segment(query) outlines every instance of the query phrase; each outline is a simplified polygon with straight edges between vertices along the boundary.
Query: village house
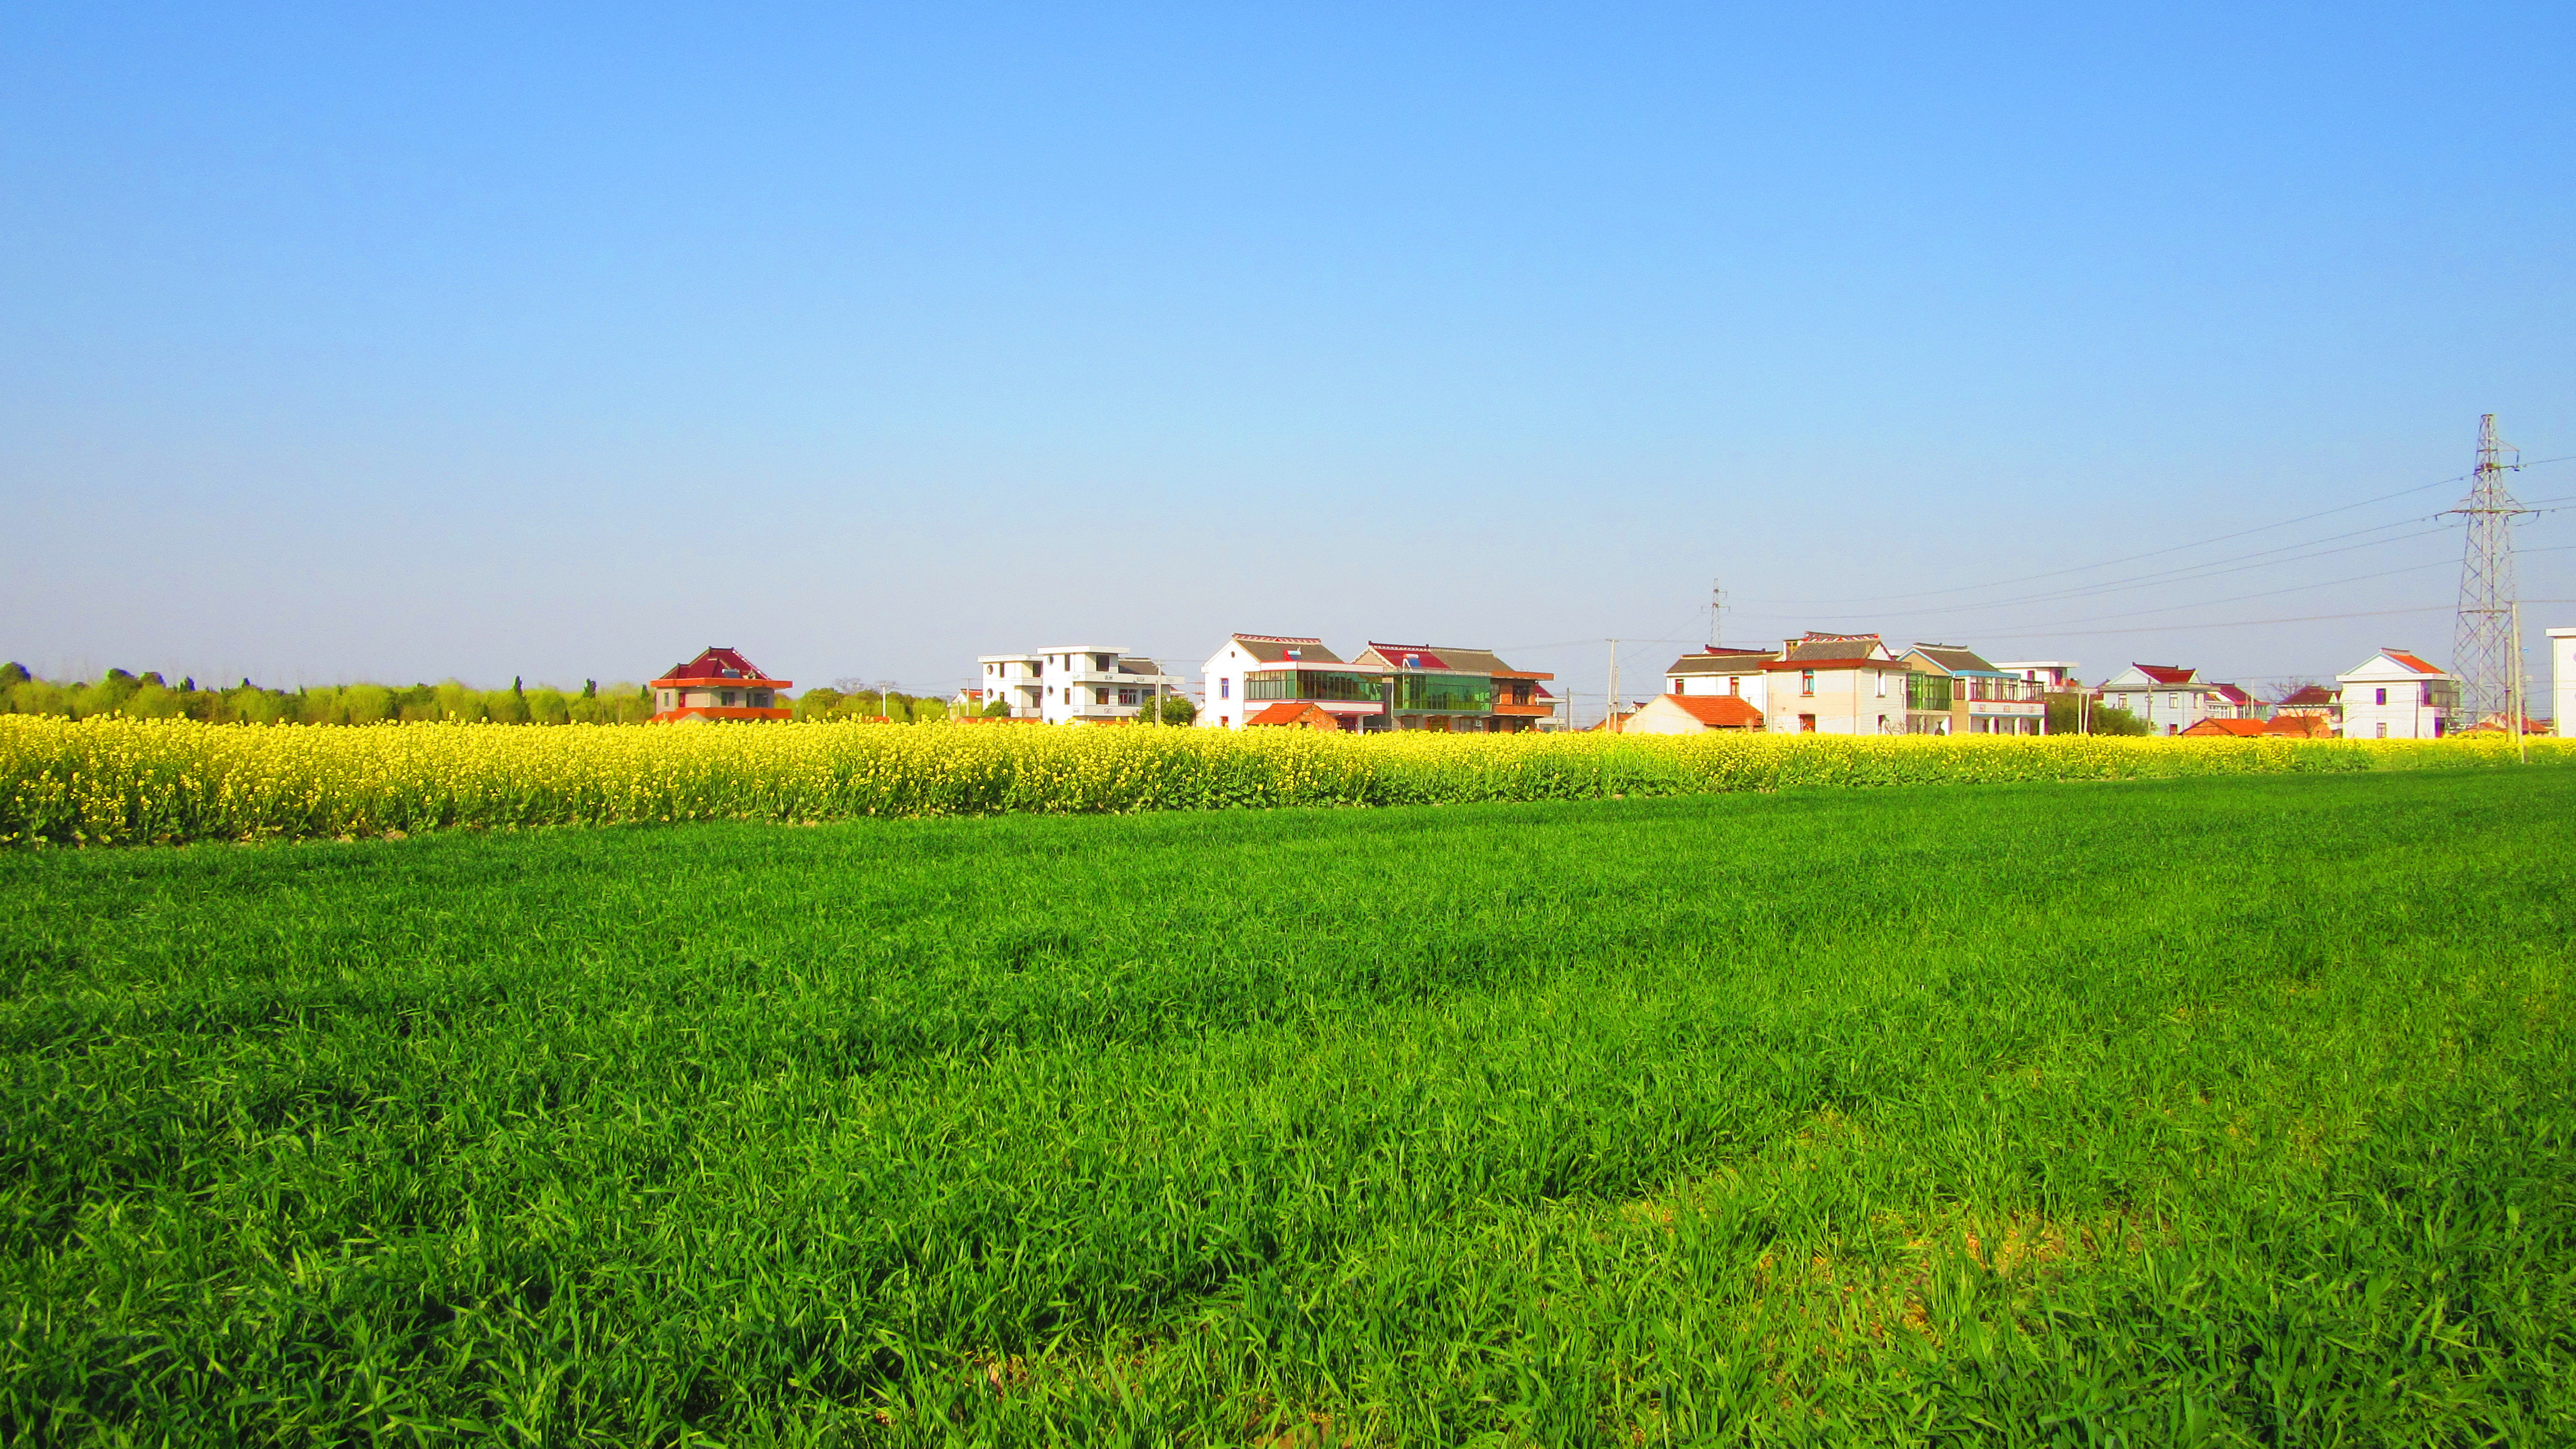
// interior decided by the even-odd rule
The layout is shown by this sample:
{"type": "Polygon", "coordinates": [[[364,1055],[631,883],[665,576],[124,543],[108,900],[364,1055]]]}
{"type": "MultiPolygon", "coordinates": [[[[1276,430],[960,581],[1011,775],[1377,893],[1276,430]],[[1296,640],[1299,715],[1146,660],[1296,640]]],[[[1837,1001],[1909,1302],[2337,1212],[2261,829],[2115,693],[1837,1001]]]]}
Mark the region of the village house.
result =
{"type": "Polygon", "coordinates": [[[1313,704],[1346,731],[1421,730],[1436,732],[1512,733],[1538,728],[1555,720],[1555,700],[1543,686],[1551,673],[1515,670],[1487,649],[1370,643],[1357,657],[1346,661],[1315,637],[1235,634],[1204,665],[1205,698],[1199,723],[1214,728],[1241,728],[1270,706],[1284,703],[1313,704]]]}
{"type": "Polygon", "coordinates": [[[735,649],[710,646],[693,660],[675,667],[650,683],[656,706],[651,722],[789,719],[793,714],[779,696],[793,685],[791,680],[770,678],[735,649]]]}
{"type": "Polygon", "coordinates": [[[1659,696],[1612,725],[1613,732],[1643,734],[1694,734],[1715,731],[1762,732],[1766,723],[1764,712],[1745,696],[1728,694],[1683,694],[1676,692],[1659,696]]]}
{"type": "Polygon", "coordinates": [[[2341,695],[2344,738],[2357,739],[2425,739],[2442,737],[2449,731],[2449,717],[2459,706],[2458,680],[2409,650],[2385,647],[2354,670],[2335,676],[2341,695]]]}
{"type": "Polygon", "coordinates": [[[1666,694],[1685,696],[1730,696],[1744,699],[1756,712],[1764,708],[1764,665],[1779,657],[1778,650],[1755,650],[1712,645],[1697,653],[1687,654],[1674,661],[1665,672],[1666,694]]]}
{"type": "Polygon", "coordinates": [[[1153,659],[1128,654],[1122,647],[1095,645],[1056,646],[1027,654],[978,656],[983,698],[1005,700],[1012,718],[1067,724],[1121,723],[1153,718],[1157,699],[1179,692],[1186,681],[1163,673],[1153,659]]]}
{"type": "Polygon", "coordinates": [[[2233,717],[2234,706],[2223,699],[2217,685],[2201,680],[2195,668],[2134,663],[2103,682],[2098,693],[2103,707],[2126,709],[2148,724],[2153,734],[2177,735],[2208,716],[2233,717]]]}
{"type": "Polygon", "coordinates": [[[2305,684],[2287,693],[2268,708],[2272,720],[2297,717],[2312,718],[2326,722],[2326,734],[2340,733],[2341,709],[2340,691],[2334,687],[2318,684],[2305,684]]]}
{"type": "MultiPolygon", "coordinates": [[[[1918,643],[1904,656],[1907,664],[1920,673],[1949,681],[1946,728],[1933,729],[1908,721],[1909,732],[1924,733],[2036,735],[2045,733],[2045,685],[2023,677],[2022,673],[1986,661],[1969,648],[1953,645],[1918,643]]],[[[1934,692],[1917,688],[1929,714],[1934,692]]]]}
{"type": "Polygon", "coordinates": [[[1773,732],[1886,735],[1907,733],[1909,667],[1895,656],[1877,634],[1809,634],[1785,641],[1778,657],[1764,664],[1766,729],[1773,732]]]}

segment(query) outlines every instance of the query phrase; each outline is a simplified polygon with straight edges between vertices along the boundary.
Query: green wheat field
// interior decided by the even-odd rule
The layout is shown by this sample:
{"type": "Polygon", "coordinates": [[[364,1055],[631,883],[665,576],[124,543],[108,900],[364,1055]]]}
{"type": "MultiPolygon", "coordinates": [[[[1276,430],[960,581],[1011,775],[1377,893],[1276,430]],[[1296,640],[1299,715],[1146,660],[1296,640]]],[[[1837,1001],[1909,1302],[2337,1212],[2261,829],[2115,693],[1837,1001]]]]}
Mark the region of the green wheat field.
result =
{"type": "Polygon", "coordinates": [[[2576,1438],[2576,764],[2510,767],[1387,808],[623,827],[284,844],[1,852],[0,1438],[10,1443],[725,1445],[2555,1444],[2576,1438]]]}

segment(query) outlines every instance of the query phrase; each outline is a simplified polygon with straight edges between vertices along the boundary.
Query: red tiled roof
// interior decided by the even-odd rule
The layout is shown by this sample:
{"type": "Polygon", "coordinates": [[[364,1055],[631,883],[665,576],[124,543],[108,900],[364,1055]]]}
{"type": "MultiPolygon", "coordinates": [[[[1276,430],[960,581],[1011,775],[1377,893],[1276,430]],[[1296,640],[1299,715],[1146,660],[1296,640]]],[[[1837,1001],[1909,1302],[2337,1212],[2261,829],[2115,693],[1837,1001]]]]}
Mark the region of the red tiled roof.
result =
{"type": "Polygon", "coordinates": [[[1450,667],[1428,646],[1408,646],[1381,644],[1371,640],[1367,647],[1378,654],[1390,664],[1400,667],[1416,667],[1439,670],[1450,667]]]}
{"type": "Polygon", "coordinates": [[[2439,674],[2443,671],[2410,652],[2393,649],[2382,649],[2382,653],[2394,662],[2420,673],[2431,674],[2439,674]]]}
{"type": "Polygon", "coordinates": [[[2221,683],[2214,687],[2219,697],[2231,703],[2241,705],[2253,703],[2251,696],[2235,684],[2221,683]]]}
{"type": "Polygon", "coordinates": [[[1769,661],[1761,666],[1765,671],[1798,671],[1821,668],[1830,669],[1870,665],[1891,670],[1904,671],[1906,667],[1901,661],[1868,657],[1855,656],[1851,657],[1807,658],[1769,661]]]}
{"type": "Polygon", "coordinates": [[[2246,719],[2204,718],[2181,732],[2184,735],[2252,737],[2267,734],[2267,722],[2246,719]]]}
{"type": "Polygon", "coordinates": [[[1764,723],[1764,714],[1739,696],[1725,695],[1668,695],[1664,696],[1710,728],[1761,728],[1764,723]]]}
{"type": "Polygon", "coordinates": [[[1310,722],[1309,717],[1324,726],[1338,728],[1332,721],[1332,716],[1313,703],[1289,701],[1272,704],[1244,721],[1246,727],[1295,725],[1310,722]]]}
{"type": "Polygon", "coordinates": [[[2338,695],[2326,685],[2310,684],[2303,687],[2277,701],[2277,707],[2310,707],[2329,706],[2338,702],[2338,695]]]}
{"type": "Polygon", "coordinates": [[[769,679],[761,670],[732,648],[710,646],[692,661],[674,667],[657,681],[722,680],[758,681],[784,687],[788,682],[769,679]]]}
{"type": "Polygon", "coordinates": [[[2333,724],[2326,716],[2307,714],[2284,714],[2264,722],[2264,733],[2269,735],[2292,736],[2310,738],[2328,738],[2333,736],[2333,724]]]}
{"type": "Polygon", "coordinates": [[[2154,682],[2169,684],[2192,683],[2197,669],[2174,666],[2161,666],[2133,663],[2133,667],[2154,682]]]}

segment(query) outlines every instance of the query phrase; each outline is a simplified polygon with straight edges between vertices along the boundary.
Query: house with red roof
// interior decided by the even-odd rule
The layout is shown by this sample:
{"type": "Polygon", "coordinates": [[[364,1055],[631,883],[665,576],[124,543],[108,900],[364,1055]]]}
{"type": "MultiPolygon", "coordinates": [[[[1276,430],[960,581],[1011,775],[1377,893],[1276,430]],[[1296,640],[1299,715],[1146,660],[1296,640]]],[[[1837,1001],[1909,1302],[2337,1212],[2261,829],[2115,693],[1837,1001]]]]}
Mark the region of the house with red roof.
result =
{"type": "Polygon", "coordinates": [[[1878,634],[1834,634],[1812,632],[1784,641],[1778,656],[1764,664],[1766,730],[1773,732],[1884,735],[1908,733],[1910,666],[1893,653],[1878,634]]]}
{"type": "MultiPolygon", "coordinates": [[[[2203,679],[2195,667],[2133,663],[2104,681],[2098,690],[2102,706],[2125,709],[2147,723],[2155,735],[2177,735],[2208,717],[2236,718],[2241,708],[2227,692],[2236,688],[2203,679]]],[[[2234,694],[2251,702],[2239,689],[2234,694]]]]}
{"type": "Polygon", "coordinates": [[[2320,684],[2305,684],[2286,693],[2269,706],[2269,716],[2274,721],[2296,717],[2316,718],[2325,722],[2326,728],[2318,736],[2339,733],[2342,706],[2339,688],[2320,684]]]}
{"type": "Polygon", "coordinates": [[[1643,734],[1697,734],[1715,731],[1760,732],[1767,728],[1764,711],[1740,695],[1686,694],[1675,692],[1656,697],[1619,722],[1617,732],[1643,734]]]}
{"type": "Polygon", "coordinates": [[[2342,702],[2343,736],[2349,739],[2425,739],[2442,737],[2451,731],[2451,717],[2460,707],[2459,680],[2412,650],[2384,647],[2356,669],[2336,676],[2342,702]]]}
{"type": "Polygon", "coordinates": [[[1205,697],[1199,723],[1214,728],[1241,728],[1269,706],[1282,703],[1312,704],[1347,731],[1421,730],[1436,732],[1512,733],[1547,727],[1557,721],[1556,700],[1544,686],[1552,673],[1514,669],[1490,650],[1463,647],[1372,643],[1347,661],[1313,636],[1274,636],[1237,633],[1205,663],[1205,697]]]}
{"type": "Polygon", "coordinates": [[[651,722],[789,719],[792,713],[780,696],[793,685],[790,680],[769,677],[736,649],[711,646],[690,662],[675,666],[650,684],[657,708],[651,722]]]}

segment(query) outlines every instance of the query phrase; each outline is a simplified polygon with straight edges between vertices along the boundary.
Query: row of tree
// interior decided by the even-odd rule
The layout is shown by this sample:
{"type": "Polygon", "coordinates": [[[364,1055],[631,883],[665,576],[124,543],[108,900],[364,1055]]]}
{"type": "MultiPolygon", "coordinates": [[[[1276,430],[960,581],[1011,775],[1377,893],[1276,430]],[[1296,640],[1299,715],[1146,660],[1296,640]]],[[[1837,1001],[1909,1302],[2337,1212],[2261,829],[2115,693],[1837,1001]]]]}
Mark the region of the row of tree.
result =
{"type": "Polygon", "coordinates": [[[0,665],[0,712],[78,718],[109,714],[141,718],[183,718],[214,722],[347,724],[456,721],[538,724],[641,723],[655,712],[650,690],[635,684],[586,682],[577,694],[549,687],[526,688],[517,678],[507,690],[477,690],[455,681],[402,687],[365,683],[284,690],[258,687],[246,678],[233,687],[201,687],[190,677],[173,686],[156,671],[138,675],[112,668],[96,681],[41,680],[15,662],[0,665]]]}

